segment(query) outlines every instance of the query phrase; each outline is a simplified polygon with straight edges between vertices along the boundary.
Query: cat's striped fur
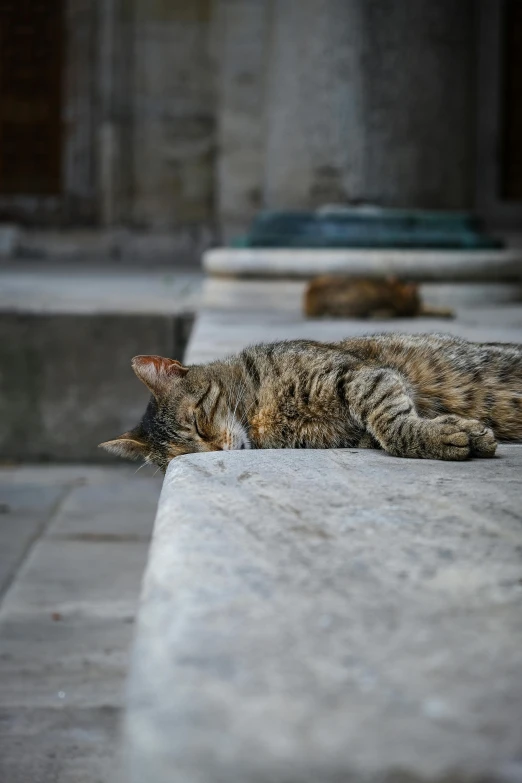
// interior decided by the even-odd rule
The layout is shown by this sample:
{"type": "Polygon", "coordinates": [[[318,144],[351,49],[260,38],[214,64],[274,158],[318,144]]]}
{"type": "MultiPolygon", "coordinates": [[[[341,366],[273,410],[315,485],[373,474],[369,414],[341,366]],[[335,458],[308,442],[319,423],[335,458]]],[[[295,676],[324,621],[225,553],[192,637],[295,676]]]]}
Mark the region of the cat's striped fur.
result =
{"type": "Polygon", "coordinates": [[[184,367],[177,362],[159,357],[136,357],[132,363],[137,374],[153,393],[143,421],[132,431],[103,446],[123,456],[142,457],[164,469],[172,458],[184,453],[243,448],[304,448],[377,447],[397,456],[457,460],[472,456],[493,457],[498,440],[522,440],[522,346],[513,344],[476,344],[446,335],[411,335],[381,334],[329,344],[299,340],[249,347],[236,356],[204,365],[184,367]]]}

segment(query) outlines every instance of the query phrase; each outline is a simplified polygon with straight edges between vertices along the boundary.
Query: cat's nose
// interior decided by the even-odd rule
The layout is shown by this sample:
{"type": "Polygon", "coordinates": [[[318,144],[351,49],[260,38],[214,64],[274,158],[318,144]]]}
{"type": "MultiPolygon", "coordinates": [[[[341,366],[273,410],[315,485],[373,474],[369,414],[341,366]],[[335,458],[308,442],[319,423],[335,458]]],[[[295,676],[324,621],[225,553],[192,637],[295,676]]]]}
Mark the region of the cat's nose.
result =
{"type": "Polygon", "coordinates": [[[246,449],[245,448],[245,444],[243,443],[242,442],[240,446],[240,450],[246,449]]]}

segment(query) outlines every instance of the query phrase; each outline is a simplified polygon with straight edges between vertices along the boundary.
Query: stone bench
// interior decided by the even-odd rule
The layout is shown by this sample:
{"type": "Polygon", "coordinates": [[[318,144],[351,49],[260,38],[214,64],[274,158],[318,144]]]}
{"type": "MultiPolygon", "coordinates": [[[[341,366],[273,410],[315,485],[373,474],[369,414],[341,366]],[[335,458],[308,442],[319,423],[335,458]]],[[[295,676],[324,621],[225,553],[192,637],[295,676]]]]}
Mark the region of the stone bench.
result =
{"type": "Polygon", "coordinates": [[[497,460],[454,463],[394,459],[375,451],[229,452],[184,457],[172,463],[164,483],[143,591],[129,691],[126,730],[127,781],[163,783],[245,783],[409,780],[522,781],[521,568],[522,446],[503,446],[497,460]]]}
{"type": "Polygon", "coordinates": [[[476,281],[497,282],[522,281],[522,248],[509,248],[502,250],[426,250],[348,249],[238,248],[216,248],[205,252],[202,262],[207,273],[218,276],[231,276],[241,278],[274,278],[301,279],[320,274],[331,273],[368,277],[378,277],[394,275],[416,281],[476,281]]]}
{"type": "MultiPolygon", "coordinates": [[[[522,446],[500,446],[498,459],[457,463],[395,459],[377,451],[350,450],[227,452],[185,456],[171,463],[164,484],[144,583],[129,684],[123,746],[125,783],[342,783],[346,781],[448,781],[522,783],[522,581],[522,446]]],[[[287,299],[252,283],[228,283],[223,289],[209,281],[189,345],[187,362],[208,361],[255,341],[305,336],[331,340],[376,329],[445,330],[471,338],[522,342],[522,307],[462,311],[453,323],[428,320],[372,324],[333,321],[305,322],[300,315],[297,290],[286,288],[287,299]]]]}
{"type": "Polygon", "coordinates": [[[230,280],[242,284],[244,289],[255,282],[273,291],[272,298],[281,298],[285,289],[303,290],[305,280],[321,274],[337,274],[368,278],[394,277],[419,283],[421,296],[427,304],[452,308],[457,307],[497,305],[522,301],[522,247],[511,247],[503,250],[475,250],[467,251],[431,250],[341,249],[217,248],[207,251],[203,257],[204,268],[211,277],[214,290],[225,287],[230,280]]]}

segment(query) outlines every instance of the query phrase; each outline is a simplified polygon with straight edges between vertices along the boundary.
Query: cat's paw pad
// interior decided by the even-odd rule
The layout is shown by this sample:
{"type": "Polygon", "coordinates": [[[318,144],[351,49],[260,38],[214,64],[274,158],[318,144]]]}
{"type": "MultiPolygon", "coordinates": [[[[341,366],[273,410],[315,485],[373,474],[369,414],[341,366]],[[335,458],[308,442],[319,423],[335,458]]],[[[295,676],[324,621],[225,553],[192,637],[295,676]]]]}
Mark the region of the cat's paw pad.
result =
{"type": "Polygon", "coordinates": [[[434,456],[439,459],[462,460],[470,456],[493,457],[496,451],[497,443],[493,431],[477,420],[464,418],[452,415],[438,417],[430,423],[435,429],[435,441],[432,445],[436,452],[434,456]]]}

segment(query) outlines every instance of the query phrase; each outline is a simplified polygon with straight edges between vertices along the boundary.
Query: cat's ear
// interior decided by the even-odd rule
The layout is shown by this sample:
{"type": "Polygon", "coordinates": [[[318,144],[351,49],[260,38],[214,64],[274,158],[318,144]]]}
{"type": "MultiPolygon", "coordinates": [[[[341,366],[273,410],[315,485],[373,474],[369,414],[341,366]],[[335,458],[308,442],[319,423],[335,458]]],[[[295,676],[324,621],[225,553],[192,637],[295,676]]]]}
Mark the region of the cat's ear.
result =
{"type": "Polygon", "coordinates": [[[152,355],[147,356],[137,356],[132,359],[132,367],[137,376],[150,390],[155,396],[159,396],[165,392],[173,379],[182,377],[188,372],[188,368],[184,367],[179,361],[163,357],[152,355]]]}
{"type": "Polygon", "coordinates": [[[139,439],[131,432],[121,434],[118,438],[99,444],[99,447],[104,449],[113,454],[128,459],[143,459],[148,456],[149,448],[147,444],[139,439]]]}

